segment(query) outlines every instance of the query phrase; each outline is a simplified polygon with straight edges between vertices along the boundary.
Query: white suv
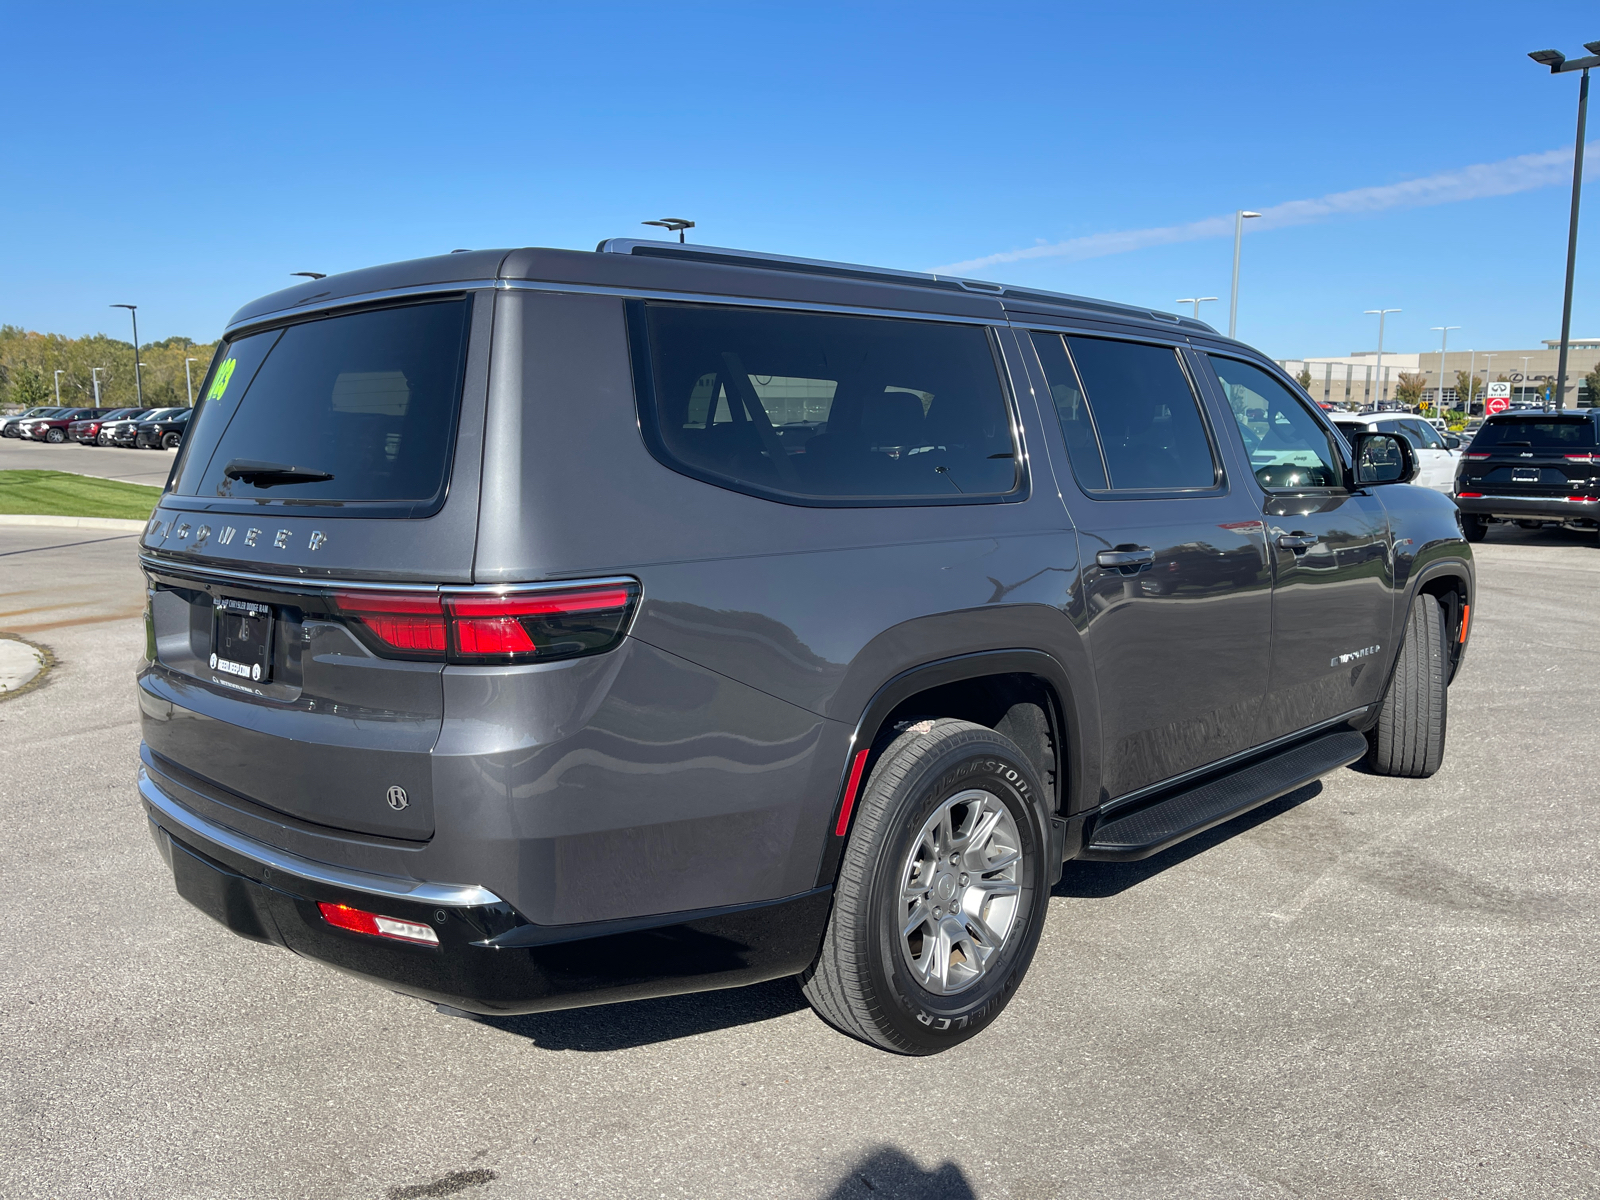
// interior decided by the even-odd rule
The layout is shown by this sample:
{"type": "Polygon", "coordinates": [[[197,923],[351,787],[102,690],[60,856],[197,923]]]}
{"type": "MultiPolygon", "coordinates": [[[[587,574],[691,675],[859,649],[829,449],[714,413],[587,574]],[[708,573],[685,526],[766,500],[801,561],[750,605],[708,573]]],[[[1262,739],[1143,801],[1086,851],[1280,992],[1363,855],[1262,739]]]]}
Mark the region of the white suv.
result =
{"type": "Polygon", "coordinates": [[[1437,429],[1425,418],[1406,414],[1329,414],[1337,428],[1347,436],[1357,432],[1368,431],[1402,434],[1408,438],[1415,450],[1420,470],[1415,482],[1448,495],[1453,493],[1455,475],[1459,460],[1459,452],[1448,447],[1437,429]]]}

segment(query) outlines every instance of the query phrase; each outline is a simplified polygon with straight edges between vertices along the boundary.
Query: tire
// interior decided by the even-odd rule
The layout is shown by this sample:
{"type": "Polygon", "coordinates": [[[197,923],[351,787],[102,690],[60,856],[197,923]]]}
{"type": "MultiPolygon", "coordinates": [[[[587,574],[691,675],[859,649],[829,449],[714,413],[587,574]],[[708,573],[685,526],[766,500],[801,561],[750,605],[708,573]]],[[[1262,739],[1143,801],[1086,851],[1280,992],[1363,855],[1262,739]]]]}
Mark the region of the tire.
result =
{"type": "Polygon", "coordinates": [[[164,450],[171,450],[175,449],[180,445],[181,439],[181,435],[174,433],[168,433],[161,438],[160,446],[164,450]]]}
{"type": "Polygon", "coordinates": [[[102,431],[96,436],[95,443],[101,447],[108,447],[111,443],[110,437],[106,432],[102,431]]]}
{"type": "Polygon", "coordinates": [[[1434,774],[1441,766],[1446,742],[1449,657],[1444,619],[1437,599],[1421,593],[1412,602],[1395,668],[1375,726],[1368,732],[1369,764],[1377,774],[1424,779],[1434,774]]]}
{"type": "Polygon", "coordinates": [[[50,428],[47,433],[45,440],[51,444],[60,444],[66,442],[66,435],[63,430],[56,428],[50,428]]]}
{"type": "Polygon", "coordinates": [[[1464,536],[1469,543],[1479,543],[1485,539],[1488,528],[1488,524],[1480,514],[1462,514],[1461,523],[1464,536]]]}
{"type": "Polygon", "coordinates": [[[839,1031],[883,1049],[913,1056],[937,1053],[965,1041],[993,1022],[1015,993],[1035,953],[1048,901],[1047,872],[1048,820],[1041,812],[1043,790],[1027,758],[1010,740],[988,727],[942,718],[914,725],[889,744],[861,792],[835,889],[832,913],[818,960],[801,978],[803,992],[820,1017],[839,1031]],[[979,845],[959,850],[963,837],[986,823],[990,831],[979,845]],[[945,871],[947,845],[968,858],[945,871]],[[961,897],[958,909],[944,910],[952,891],[961,897]],[[918,914],[924,918],[913,933],[902,932],[918,914]]]}

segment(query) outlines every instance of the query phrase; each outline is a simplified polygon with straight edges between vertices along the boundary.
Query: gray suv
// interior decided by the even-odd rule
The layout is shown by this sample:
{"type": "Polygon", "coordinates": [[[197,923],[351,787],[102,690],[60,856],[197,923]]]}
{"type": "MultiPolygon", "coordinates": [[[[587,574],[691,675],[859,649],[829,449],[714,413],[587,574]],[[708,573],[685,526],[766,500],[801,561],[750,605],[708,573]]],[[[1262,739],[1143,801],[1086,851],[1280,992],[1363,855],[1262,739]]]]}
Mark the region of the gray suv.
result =
{"type": "Polygon", "coordinates": [[[1430,775],[1444,752],[1447,691],[1467,644],[1474,567],[1449,498],[1408,484],[1417,467],[1406,439],[1375,432],[1343,438],[1274,363],[1197,321],[1122,305],[952,278],[667,243],[616,240],[591,253],[541,249],[460,253],[322,278],[249,304],[231,322],[141,550],[149,597],[138,790],[179,894],[233,930],[419,997],[482,1014],[510,1014],[725,987],[795,974],[825,1021],[876,1046],[913,1055],[949,1048],[993,1020],[1023,980],[1064,861],[1141,859],[1362,757],[1383,774],[1430,775]]]}

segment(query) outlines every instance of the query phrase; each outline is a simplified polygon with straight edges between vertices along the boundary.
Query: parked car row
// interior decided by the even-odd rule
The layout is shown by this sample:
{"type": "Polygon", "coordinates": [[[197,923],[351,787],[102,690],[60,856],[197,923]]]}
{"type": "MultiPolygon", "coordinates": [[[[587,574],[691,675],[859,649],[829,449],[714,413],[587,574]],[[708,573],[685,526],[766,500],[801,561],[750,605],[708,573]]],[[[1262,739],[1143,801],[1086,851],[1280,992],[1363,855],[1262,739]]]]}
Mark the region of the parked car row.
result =
{"type": "Polygon", "coordinates": [[[0,422],[0,436],[58,444],[71,440],[86,446],[118,446],[170,450],[179,446],[192,411],[189,407],[149,408],[80,408],[51,406],[34,408],[0,422]]]}

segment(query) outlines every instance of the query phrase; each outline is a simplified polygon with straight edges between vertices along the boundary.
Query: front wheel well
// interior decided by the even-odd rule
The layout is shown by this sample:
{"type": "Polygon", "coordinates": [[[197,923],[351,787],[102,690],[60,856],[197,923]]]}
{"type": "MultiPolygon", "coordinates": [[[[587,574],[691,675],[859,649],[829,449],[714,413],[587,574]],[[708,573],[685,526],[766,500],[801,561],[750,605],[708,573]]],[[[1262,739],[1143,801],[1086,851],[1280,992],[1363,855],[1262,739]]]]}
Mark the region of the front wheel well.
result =
{"type": "Polygon", "coordinates": [[[1459,664],[1470,617],[1470,593],[1467,581],[1459,575],[1440,573],[1425,579],[1418,589],[1419,593],[1434,597],[1442,607],[1450,653],[1450,674],[1447,683],[1452,681],[1459,664]]]}

